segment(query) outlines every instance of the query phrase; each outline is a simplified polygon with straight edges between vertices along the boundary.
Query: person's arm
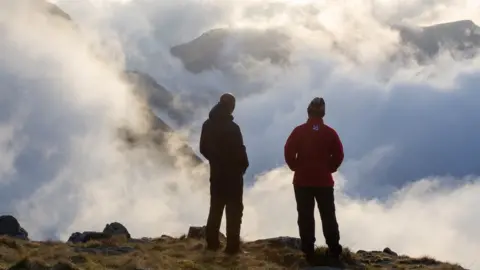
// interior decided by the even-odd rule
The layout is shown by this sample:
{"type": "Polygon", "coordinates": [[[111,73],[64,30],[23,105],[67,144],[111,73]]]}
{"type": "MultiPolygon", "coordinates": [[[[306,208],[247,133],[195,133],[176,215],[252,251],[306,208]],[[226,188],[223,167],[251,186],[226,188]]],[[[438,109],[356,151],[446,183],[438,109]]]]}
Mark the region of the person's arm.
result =
{"type": "Polygon", "coordinates": [[[208,133],[208,128],[205,121],[205,123],[202,126],[200,138],[199,149],[201,154],[208,160],[210,160],[211,157],[209,153],[209,141],[210,139],[208,133]]]}
{"type": "Polygon", "coordinates": [[[296,167],[297,155],[297,140],[298,128],[295,128],[292,132],[287,139],[287,140],[284,147],[284,155],[285,161],[289,168],[293,171],[295,171],[296,167]]]}
{"type": "Polygon", "coordinates": [[[234,133],[232,136],[233,141],[232,150],[234,154],[233,154],[235,158],[238,162],[240,171],[244,174],[249,166],[249,162],[248,157],[246,150],[246,148],[243,141],[243,136],[241,130],[239,126],[235,124],[234,127],[234,133]]]}
{"type": "Polygon", "coordinates": [[[332,129],[332,138],[331,159],[331,171],[332,173],[336,172],[342,163],[344,159],[344,152],[342,143],[336,131],[332,129]]]}

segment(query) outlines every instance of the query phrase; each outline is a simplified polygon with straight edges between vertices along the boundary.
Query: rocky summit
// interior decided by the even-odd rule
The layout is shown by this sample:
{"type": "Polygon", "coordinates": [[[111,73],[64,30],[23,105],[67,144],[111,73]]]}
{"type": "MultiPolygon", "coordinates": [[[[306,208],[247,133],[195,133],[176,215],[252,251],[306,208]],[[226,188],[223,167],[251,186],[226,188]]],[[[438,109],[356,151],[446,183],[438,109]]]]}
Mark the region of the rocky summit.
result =
{"type": "MultiPolygon", "coordinates": [[[[134,270],[175,269],[320,269],[465,269],[460,266],[441,262],[429,257],[413,258],[398,254],[389,248],[385,248],[381,251],[365,251],[361,250],[354,252],[346,249],[341,258],[341,262],[331,262],[326,255],[326,248],[320,246],[317,250],[317,266],[311,266],[307,265],[300,250],[300,239],[292,237],[280,237],[244,242],[242,246],[242,252],[235,256],[229,256],[220,251],[216,252],[207,251],[203,240],[205,227],[190,227],[187,234],[177,238],[165,235],[155,238],[148,238],[136,239],[131,237],[126,227],[117,221],[106,225],[102,232],[74,232],[67,242],[43,241],[31,241],[26,237],[18,237],[18,231],[12,230],[0,236],[0,269],[18,270],[23,269],[41,270],[46,269],[66,270],[83,269],[129,269],[134,270]]],[[[5,226],[20,227],[13,216],[1,216],[0,221],[0,232],[7,231],[5,226]]],[[[225,237],[222,233],[219,238],[225,245],[225,237]]]]}

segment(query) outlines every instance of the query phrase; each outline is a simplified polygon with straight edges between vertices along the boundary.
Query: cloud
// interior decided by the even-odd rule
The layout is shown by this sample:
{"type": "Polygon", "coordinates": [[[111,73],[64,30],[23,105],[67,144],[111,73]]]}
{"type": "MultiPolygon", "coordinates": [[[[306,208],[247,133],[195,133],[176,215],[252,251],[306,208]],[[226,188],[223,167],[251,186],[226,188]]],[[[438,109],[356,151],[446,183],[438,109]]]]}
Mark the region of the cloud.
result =
{"type": "MultiPolygon", "coordinates": [[[[464,179],[456,179],[441,177],[431,177],[412,182],[394,193],[386,200],[353,198],[344,194],[344,189],[349,183],[343,174],[337,174],[334,179],[340,184],[336,191],[336,205],[342,243],[356,250],[380,249],[387,246],[400,253],[415,256],[431,255],[444,260],[462,263],[462,266],[472,269],[478,268],[475,258],[480,246],[478,239],[469,236],[474,235],[480,218],[474,207],[478,202],[478,192],[480,188],[480,179],[476,177],[468,177],[464,179]],[[447,184],[453,180],[465,183],[455,187],[447,184]]],[[[282,235],[297,235],[295,202],[291,180],[292,174],[285,168],[279,168],[259,178],[246,195],[245,221],[243,226],[244,234],[252,239],[259,237],[282,235]]],[[[317,243],[324,243],[319,224],[317,230],[317,243]]],[[[316,221],[320,224],[320,216],[316,212],[316,221]]]]}
{"type": "MultiPolygon", "coordinates": [[[[291,183],[292,174],[283,165],[283,143],[293,128],[306,119],[306,106],[312,97],[322,94],[327,100],[327,123],[337,129],[344,143],[347,159],[336,177],[337,187],[337,210],[343,243],[355,249],[381,249],[387,246],[398,252],[416,256],[427,255],[460,263],[469,268],[480,267],[474,259],[480,250],[480,243],[474,236],[480,221],[477,211],[480,168],[478,161],[480,127],[475,120],[480,116],[476,107],[479,66],[477,60],[456,62],[444,55],[433,65],[424,67],[391,62],[389,56],[398,47],[396,34],[383,25],[383,19],[368,18],[371,10],[365,2],[357,1],[357,10],[346,4],[332,5],[321,14],[316,5],[294,6],[248,1],[244,4],[228,1],[206,3],[192,0],[179,4],[161,1],[136,1],[125,4],[59,1],[80,27],[75,31],[23,5],[24,1],[1,4],[0,13],[0,79],[1,83],[0,146],[2,153],[0,160],[0,212],[16,214],[34,239],[57,238],[64,240],[74,231],[99,230],[108,222],[116,220],[125,224],[135,237],[185,233],[189,225],[204,225],[208,208],[208,168],[173,167],[167,164],[165,155],[149,145],[129,149],[116,137],[115,128],[126,125],[138,130],[144,129],[139,106],[118,74],[125,67],[146,71],[170,90],[214,103],[218,93],[235,87],[237,91],[250,91],[239,99],[235,116],[243,131],[251,163],[246,180],[244,221],[242,234],[246,239],[283,235],[297,235],[295,205],[291,183]],[[169,47],[189,40],[211,28],[224,25],[271,27],[283,28],[293,39],[292,65],[288,68],[275,67],[265,63],[240,63],[234,75],[213,71],[196,75],[186,72],[180,61],[169,54],[169,47]],[[337,14],[342,23],[334,23],[337,14]]],[[[199,128],[209,108],[199,104],[195,120],[186,127],[192,145],[197,146],[199,128]]],[[[384,7],[396,16],[418,19],[432,7],[412,1],[418,12],[400,16],[389,5],[384,7]]],[[[323,243],[322,233],[317,230],[318,244],[323,243]]],[[[457,3],[450,10],[460,10],[457,3]]]]}

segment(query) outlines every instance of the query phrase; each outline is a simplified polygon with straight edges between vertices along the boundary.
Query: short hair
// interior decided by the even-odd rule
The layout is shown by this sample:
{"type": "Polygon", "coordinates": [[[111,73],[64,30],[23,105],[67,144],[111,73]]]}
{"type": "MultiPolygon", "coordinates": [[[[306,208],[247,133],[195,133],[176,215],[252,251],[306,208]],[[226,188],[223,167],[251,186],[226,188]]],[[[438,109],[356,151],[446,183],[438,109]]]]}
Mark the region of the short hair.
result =
{"type": "Polygon", "coordinates": [[[325,113],[325,103],[324,99],[319,97],[315,97],[310,103],[307,109],[307,112],[310,117],[320,117],[320,118],[324,117],[325,113]]]}

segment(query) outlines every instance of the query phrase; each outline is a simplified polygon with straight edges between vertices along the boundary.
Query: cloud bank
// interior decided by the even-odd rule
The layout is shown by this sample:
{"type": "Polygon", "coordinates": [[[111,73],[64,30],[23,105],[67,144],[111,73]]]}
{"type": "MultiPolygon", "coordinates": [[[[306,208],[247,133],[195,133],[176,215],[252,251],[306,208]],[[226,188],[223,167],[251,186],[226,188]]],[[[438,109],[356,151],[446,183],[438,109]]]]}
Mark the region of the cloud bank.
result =
{"type": "MultiPolygon", "coordinates": [[[[436,1],[428,5],[420,1],[410,1],[405,9],[397,9],[383,1],[359,1],[331,4],[291,5],[293,1],[276,3],[219,1],[206,2],[190,0],[179,4],[160,1],[105,2],[101,5],[94,1],[57,1],[70,14],[80,28],[73,30],[59,20],[53,20],[25,1],[2,2],[0,10],[1,51],[0,72],[1,109],[0,120],[0,213],[15,213],[34,239],[59,238],[65,240],[73,231],[98,230],[114,219],[125,224],[134,236],[153,236],[184,233],[189,225],[204,224],[208,208],[208,175],[205,168],[173,167],[166,165],[165,156],[148,145],[128,150],[117,137],[115,131],[118,126],[127,125],[138,130],[146,128],[140,113],[140,104],[132,97],[131,90],[120,78],[119,71],[125,68],[146,71],[170,90],[191,96],[205,98],[211,106],[221,91],[249,92],[239,99],[235,116],[243,131],[251,162],[246,182],[243,236],[247,239],[284,235],[297,235],[295,206],[291,184],[292,175],[283,165],[283,144],[290,131],[306,119],[306,106],[312,97],[322,94],[327,100],[327,123],[337,129],[345,145],[346,160],[336,177],[337,187],[337,209],[343,244],[354,249],[381,249],[388,246],[396,251],[414,256],[430,255],[442,260],[457,262],[468,268],[477,269],[476,255],[480,252],[480,241],[474,237],[480,221],[477,208],[480,185],[479,161],[475,158],[480,146],[476,141],[480,134],[479,113],[476,107],[479,66],[477,59],[457,62],[442,54],[433,66],[421,66],[391,61],[390,56],[399,45],[396,33],[385,27],[384,23],[403,21],[413,22],[447,20],[466,8],[467,2],[436,1]],[[234,74],[212,71],[195,75],[186,71],[179,60],[169,54],[169,47],[192,39],[205,31],[218,26],[280,28],[292,37],[293,49],[290,68],[283,68],[247,60],[238,63],[234,74]],[[371,5],[386,11],[373,14],[371,5]]],[[[186,127],[193,146],[197,146],[199,128],[210,107],[201,105],[196,112],[197,118],[186,127]]],[[[318,245],[324,242],[317,225],[318,245]]]]}

